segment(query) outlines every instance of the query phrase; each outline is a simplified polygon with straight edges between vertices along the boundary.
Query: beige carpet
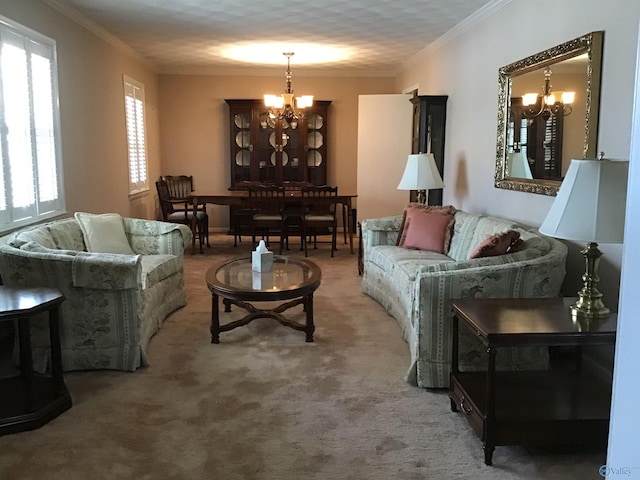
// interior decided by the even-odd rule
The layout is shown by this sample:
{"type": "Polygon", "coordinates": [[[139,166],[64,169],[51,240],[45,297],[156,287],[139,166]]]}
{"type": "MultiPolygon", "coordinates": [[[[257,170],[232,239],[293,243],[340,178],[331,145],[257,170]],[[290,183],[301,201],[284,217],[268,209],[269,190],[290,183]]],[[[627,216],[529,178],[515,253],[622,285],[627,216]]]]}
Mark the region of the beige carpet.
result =
{"type": "MultiPolygon", "coordinates": [[[[210,297],[203,278],[206,270],[219,260],[249,253],[247,241],[234,250],[229,237],[216,235],[205,255],[186,255],[188,305],[170,316],[149,345],[150,366],[133,373],[100,371],[67,373],[65,377],[75,405],[39,430],[0,437],[0,480],[27,479],[365,479],[369,480],[468,479],[599,479],[598,468],[604,463],[605,453],[556,452],[515,447],[496,447],[493,467],[484,466],[482,446],[462,415],[450,411],[447,394],[410,387],[403,379],[408,360],[408,349],[395,322],[378,303],[360,293],[355,256],[342,244],[335,258],[330,258],[327,244],[309,254],[322,267],[323,281],[315,296],[316,343],[304,343],[304,334],[265,318],[221,335],[220,345],[209,343],[210,297]]],[[[301,306],[290,311],[302,320],[301,306]]],[[[289,254],[300,255],[295,245],[289,254]]]]}

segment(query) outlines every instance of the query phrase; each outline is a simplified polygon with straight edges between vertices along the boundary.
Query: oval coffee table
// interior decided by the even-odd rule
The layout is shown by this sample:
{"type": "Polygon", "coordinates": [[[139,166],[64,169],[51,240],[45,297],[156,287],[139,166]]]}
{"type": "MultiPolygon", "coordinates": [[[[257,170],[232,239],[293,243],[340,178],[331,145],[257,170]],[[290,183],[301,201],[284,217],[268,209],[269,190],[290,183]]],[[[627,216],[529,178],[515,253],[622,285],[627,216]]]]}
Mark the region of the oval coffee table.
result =
{"type": "Polygon", "coordinates": [[[251,258],[239,258],[213,266],[206,272],[205,277],[208,287],[212,294],[211,343],[219,343],[219,333],[246,325],[257,318],[271,318],[288,327],[305,332],[307,342],[313,342],[313,334],[315,329],[313,317],[313,294],[321,282],[321,269],[314,263],[305,259],[295,259],[283,256],[274,256],[273,269],[268,272],[256,272],[252,270],[251,258]],[[222,297],[226,312],[230,312],[232,303],[250,312],[243,318],[220,326],[219,315],[219,297],[222,297]],[[305,325],[284,317],[281,313],[299,304],[303,305],[306,316],[305,325]],[[269,302],[292,299],[271,309],[258,309],[251,302],[269,302]]]}

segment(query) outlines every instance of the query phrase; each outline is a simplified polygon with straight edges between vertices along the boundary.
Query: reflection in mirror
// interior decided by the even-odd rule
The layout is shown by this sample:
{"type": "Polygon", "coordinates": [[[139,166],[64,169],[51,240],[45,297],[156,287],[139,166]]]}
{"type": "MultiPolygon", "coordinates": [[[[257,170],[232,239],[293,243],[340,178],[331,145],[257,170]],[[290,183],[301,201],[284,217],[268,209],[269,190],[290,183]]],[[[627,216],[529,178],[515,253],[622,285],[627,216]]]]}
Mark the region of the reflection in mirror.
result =
{"type": "Polygon", "coordinates": [[[495,183],[496,187],[555,196],[572,158],[595,157],[596,147],[603,32],[593,32],[501,68],[499,72],[500,89],[499,98],[497,149],[495,183]]]}

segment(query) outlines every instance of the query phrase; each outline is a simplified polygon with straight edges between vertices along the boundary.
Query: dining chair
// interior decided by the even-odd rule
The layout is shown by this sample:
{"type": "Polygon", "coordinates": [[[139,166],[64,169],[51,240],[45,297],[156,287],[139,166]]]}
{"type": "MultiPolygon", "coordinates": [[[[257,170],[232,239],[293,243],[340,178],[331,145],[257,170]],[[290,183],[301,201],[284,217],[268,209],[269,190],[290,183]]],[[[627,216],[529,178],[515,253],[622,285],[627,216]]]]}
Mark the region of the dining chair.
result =
{"type": "Polygon", "coordinates": [[[337,233],[337,202],[338,187],[326,186],[308,186],[302,189],[302,196],[304,211],[302,219],[303,232],[302,236],[304,246],[305,256],[308,256],[307,246],[309,239],[313,238],[314,248],[317,249],[317,236],[319,232],[329,230],[331,234],[331,256],[333,257],[334,253],[337,249],[336,241],[337,233]]]}
{"type": "MultiPolygon", "coordinates": [[[[246,205],[230,205],[230,228],[234,236],[234,247],[237,247],[238,243],[242,243],[242,235],[251,235],[251,218],[253,213],[250,206],[246,205]]],[[[236,183],[235,190],[244,191],[248,192],[251,186],[258,186],[264,183],[256,181],[241,181],[236,183]]]]}
{"type": "Polygon", "coordinates": [[[207,212],[203,209],[199,209],[194,212],[193,208],[188,199],[172,199],[169,192],[169,188],[167,182],[163,180],[159,180],[155,182],[161,210],[162,220],[166,222],[179,223],[192,227],[195,213],[196,216],[195,221],[196,230],[193,234],[199,239],[200,247],[200,252],[203,253],[203,244],[206,242],[207,247],[209,247],[208,220],[207,212]]]}
{"type": "Polygon", "coordinates": [[[289,251],[289,238],[292,236],[300,236],[300,250],[304,249],[304,243],[302,239],[302,224],[303,220],[302,190],[307,187],[313,186],[312,182],[304,181],[284,181],[282,184],[285,190],[285,197],[288,197],[285,203],[285,219],[287,235],[285,238],[285,248],[289,251]]]}
{"type": "Polygon", "coordinates": [[[262,237],[268,244],[270,234],[280,235],[279,250],[279,254],[282,254],[282,250],[287,233],[284,209],[285,204],[284,200],[285,190],[283,186],[269,185],[252,185],[248,187],[249,195],[249,203],[252,214],[251,221],[252,248],[256,248],[256,232],[261,232],[262,237]]]}
{"type": "MultiPolygon", "coordinates": [[[[193,180],[193,176],[189,175],[166,175],[159,178],[166,183],[170,200],[181,200],[190,201],[189,197],[194,190],[193,180]]],[[[206,211],[206,203],[201,203],[196,206],[198,210],[206,211]]],[[[180,208],[176,207],[174,208],[178,209],[180,208]]]]}

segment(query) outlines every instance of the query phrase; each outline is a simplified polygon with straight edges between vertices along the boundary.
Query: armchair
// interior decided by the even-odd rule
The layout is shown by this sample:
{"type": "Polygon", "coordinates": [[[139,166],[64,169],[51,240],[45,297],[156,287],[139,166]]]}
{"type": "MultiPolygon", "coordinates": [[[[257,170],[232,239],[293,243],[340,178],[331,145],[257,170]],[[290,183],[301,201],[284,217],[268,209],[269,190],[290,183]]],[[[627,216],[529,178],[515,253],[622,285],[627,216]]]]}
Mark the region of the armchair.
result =
{"type": "MultiPolygon", "coordinates": [[[[61,306],[60,327],[63,370],[111,369],[133,371],[139,367],[148,365],[147,348],[150,339],[160,328],[164,320],[170,313],[186,304],[183,268],[183,250],[191,241],[191,230],[183,225],[129,218],[123,219],[125,233],[134,255],[86,252],[81,228],[73,217],[30,227],[0,238],[0,274],[5,285],[16,287],[43,286],[57,288],[67,299],[61,306]]],[[[45,319],[33,319],[32,324],[32,346],[35,371],[44,372],[49,365],[50,353],[48,330],[45,319]]]]}

